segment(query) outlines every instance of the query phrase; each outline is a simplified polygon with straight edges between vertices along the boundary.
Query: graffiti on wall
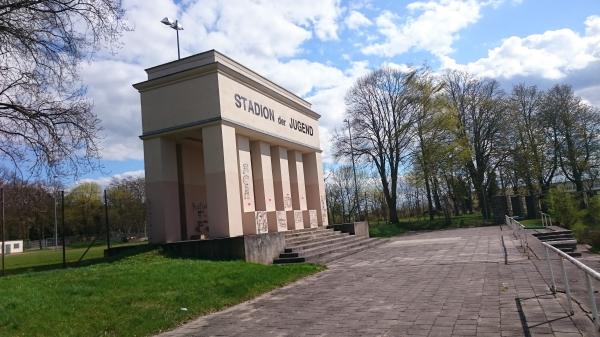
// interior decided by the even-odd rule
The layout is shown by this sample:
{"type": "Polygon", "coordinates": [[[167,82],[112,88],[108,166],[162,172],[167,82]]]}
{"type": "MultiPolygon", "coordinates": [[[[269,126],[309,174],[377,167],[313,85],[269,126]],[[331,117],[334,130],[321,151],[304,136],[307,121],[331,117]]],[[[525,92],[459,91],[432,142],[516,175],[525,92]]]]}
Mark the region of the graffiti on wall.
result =
{"type": "Polygon", "coordinates": [[[258,234],[267,233],[268,231],[268,223],[267,212],[263,211],[260,211],[256,212],[256,224],[257,232],[258,234]]]}
{"type": "Polygon", "coordinates": [[[199,201],[197,202],[192,202],[192,207],[195,217],[195,231],[200,237],[200,239],[205,239],[209,237],[209,226],[208,221],[207,206],[206,202],[199,201]]]}
{"type": "Polygon", "coordinates": [[[285,209],[292,209],[292,198],[290,194],[288,193],[287,192],[284,198],[284,200],[285,206],[284,204],[285,209]]]}
{"type": "Polygon", "coordinates": [[[252,198],[250,184],[251,180],[250,173],[250,168],[248,163],[243,163],[242,168],[242,175],[243,195],[244,203],[248,206],[252,206],[252,198]]]}
{"type": "Polygon", "coordinates": [[[287,221],[286,212],[284,211],[277,211],[276,214],[277,221],[277,225],[278,231],[286,231],[287,229],[287,221]]]}

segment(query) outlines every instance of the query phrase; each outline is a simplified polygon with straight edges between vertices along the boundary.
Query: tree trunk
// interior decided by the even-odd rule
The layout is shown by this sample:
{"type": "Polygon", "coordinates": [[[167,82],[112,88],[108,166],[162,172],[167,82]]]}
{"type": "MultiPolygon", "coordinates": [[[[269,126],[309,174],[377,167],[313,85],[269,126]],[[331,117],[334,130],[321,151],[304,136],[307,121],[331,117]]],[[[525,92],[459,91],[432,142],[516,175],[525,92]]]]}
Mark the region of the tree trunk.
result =
{"type": "Polygon", "coordinates": [[[426,194],[428,202],[428,205],[429,219],[432,220],[434,219],[434,214],[432,200],[431,190],[429,181],[428,176],[429,175],[425,173],[426,170],[422,170],[424,171],[424,176],[426,188],[426,194]]]}

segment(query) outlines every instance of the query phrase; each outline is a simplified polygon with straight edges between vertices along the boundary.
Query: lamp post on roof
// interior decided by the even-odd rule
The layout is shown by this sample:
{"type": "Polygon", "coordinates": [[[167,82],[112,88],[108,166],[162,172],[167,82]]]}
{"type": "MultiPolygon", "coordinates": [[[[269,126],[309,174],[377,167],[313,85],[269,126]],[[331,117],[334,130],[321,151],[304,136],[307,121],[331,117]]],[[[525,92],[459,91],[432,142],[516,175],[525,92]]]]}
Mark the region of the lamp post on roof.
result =
{"type": "Polygon", "coordinates": [[[178,60],[180,59],[180,55],[179,36],[179,31],[184,29],[183,28],[183,27],[176,18],[174,21],[167,17],[166,17],[161,20],[161,24],[162,23],[170,27],[175,30],[176,30],[177,40],[177,44],[178,60]]]}

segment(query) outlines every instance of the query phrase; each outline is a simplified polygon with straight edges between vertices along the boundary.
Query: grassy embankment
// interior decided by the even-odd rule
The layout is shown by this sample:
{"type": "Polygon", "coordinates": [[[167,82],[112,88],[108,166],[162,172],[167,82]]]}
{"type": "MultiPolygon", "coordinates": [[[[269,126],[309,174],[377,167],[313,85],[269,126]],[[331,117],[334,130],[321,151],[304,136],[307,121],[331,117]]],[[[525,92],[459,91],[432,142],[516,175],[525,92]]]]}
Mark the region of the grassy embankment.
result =
{"type": "Polygon", "coordinates": [[[285,266],[252,264],[239,261],[223,262],[170,258],[163,256],[157,249],[109,263],[97,263],[89,266],[13,275],[0,278],[0,336],[145,336],[169,329],[200,315],[219,310],[255,297],[260,294],[321,270],[320,266],[309,264],[300,264],[285,266]]]}

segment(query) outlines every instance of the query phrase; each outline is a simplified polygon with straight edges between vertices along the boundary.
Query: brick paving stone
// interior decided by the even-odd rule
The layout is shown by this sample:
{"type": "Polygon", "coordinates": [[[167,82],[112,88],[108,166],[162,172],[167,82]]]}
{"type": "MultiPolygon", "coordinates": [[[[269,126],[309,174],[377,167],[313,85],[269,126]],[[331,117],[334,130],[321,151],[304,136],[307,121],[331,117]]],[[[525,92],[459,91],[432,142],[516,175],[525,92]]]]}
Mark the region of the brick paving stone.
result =
{"type": "Polygon", "coordinates": [[[501,231],[499,226],[431,232],[395,238],[385,244],[331,263],[325,271],[223,311],[202,317],[158,336],[162,337],[189,336],[328,336],[491,336],[508,337],[524,335],[523,324],[530,326],[531,336],[584,336],[591,323],[581,314],[564,318],[566,312],[561,303],[561,295],[548,296],[548,288],[533,260],[529,260],[517,249],[518,243],[507,231],[501,231]],[[507,245],[509,264],[505,266],[501,235],[507,245]]]}

